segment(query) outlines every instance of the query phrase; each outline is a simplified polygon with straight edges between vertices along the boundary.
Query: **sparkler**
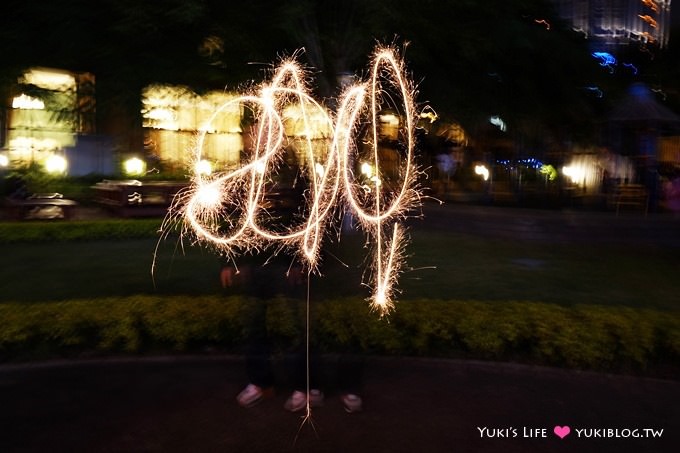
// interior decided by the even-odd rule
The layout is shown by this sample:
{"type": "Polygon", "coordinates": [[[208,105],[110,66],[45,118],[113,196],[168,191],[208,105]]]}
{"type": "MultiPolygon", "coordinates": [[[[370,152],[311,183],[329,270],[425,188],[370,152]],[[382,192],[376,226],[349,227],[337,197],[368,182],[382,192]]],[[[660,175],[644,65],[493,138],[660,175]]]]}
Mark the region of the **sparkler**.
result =
{"type": "Polygon", "coordinates": [[[166,232],[179,220],[182,235],[213,247],[233,260],[239,254],[260,251],[271,247],[291,252],[309,272],[318,271],[319,253],[323,238],[341,210],[351,211],[375,248],[368,286],[372,287],[371,306],[383,315],[393,308],[394,288],[404,258],[405,232],[400,222],[420,198],[415,186],[414,141],[415,113],[412,84],[406,76],[403,62],[393,48],[377,47],[374,54],[369,80],[349,86],[339,98],[336,114],[330,113],[311,96],[305,71],[293,60],[284,61],[274,72],[271,82],[262,84],[257,91],[235,98],[218,108],[199,134],[194,151],[194,162],[201,162],[207,132],[220,113],[233,107],[235,103],[251,110],[255,119],[254,144],[251,159],[238,169],[211,175],[196,171],[188,188],[176,196],[161,229],[166,232]],[[316,150],[310,133],[304,136],[303,145],[306,167],[304,174],[308,186],[304,204],[289,225],[278,224],[267,208],[266,195],[282,163],[289,141],[285,134],[285,108],[292,106],[299,108],[304,131],[312,130],[312,118],[322,118],[323,128],[328,131],[323,152],[316,150]],[[387,107],[398,111],[403,121],[400,131],[402,144],[401,166],[396,171],[385,168],[379,149],[380,113],[387,107]],[[366,132],[373,177],[367,179],[360,171],[361,130],[366,132]]]}

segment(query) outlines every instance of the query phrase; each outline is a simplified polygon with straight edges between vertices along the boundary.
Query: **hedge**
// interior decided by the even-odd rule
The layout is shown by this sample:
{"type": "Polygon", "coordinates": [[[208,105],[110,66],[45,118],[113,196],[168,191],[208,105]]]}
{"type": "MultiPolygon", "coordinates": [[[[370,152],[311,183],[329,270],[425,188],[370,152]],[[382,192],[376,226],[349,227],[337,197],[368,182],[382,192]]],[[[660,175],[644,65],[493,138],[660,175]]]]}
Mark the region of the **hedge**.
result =
{"type": "Polygon", "coordinates": [[[0,243],[39,242],[96,240],[106,239],[113,240],[151,238],[158,237],[162,219],[156,218],[152,219],[117,219],[95,220],[77,220],[65,222],[43,222],[39,221],[27,222],[0,222],[0,243]]]}
{"type": "MultiPolygon", "coordinates": [[[[469,358],[508,361],[602,371],[642,373],[648,375],[677,373],[680,356],[680,319],[674,314],[654,310],[586,305],[567,307],[535,302],[490,302],[447,300],[401,301],[393,313],[382,318],[371,311],[364,300],[346,299],[312,302],[310,330],[312,345],[324,352],[346,352],[372,354],[469,358]]],[[[304,340],[305,301],[278,297],[265,302],[238,296],[225,297],[215,296],[135,296],[135,297],[38,303],[0,303],[0,357],[5,361],[69,356],[203,351],[207,349],[239,353],[249,334],[261,323],[277,350],[282,351],[304,340]]]]}

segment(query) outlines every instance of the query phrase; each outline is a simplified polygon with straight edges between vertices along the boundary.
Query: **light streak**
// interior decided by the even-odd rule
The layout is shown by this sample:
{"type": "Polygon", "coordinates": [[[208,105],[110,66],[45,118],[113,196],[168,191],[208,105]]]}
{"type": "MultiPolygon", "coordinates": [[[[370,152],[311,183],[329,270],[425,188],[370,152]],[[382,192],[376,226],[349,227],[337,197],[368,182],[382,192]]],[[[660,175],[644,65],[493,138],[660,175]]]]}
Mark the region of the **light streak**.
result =
{"type": "Polygon", "coordinates": [[[320,263],[319,253],[323,238],[335,219],[340,219],[336,208],[350,210],[375,248],[367,286],[371,287],[370,306],[384,316],[394,307],[395,284],[402,264],[406,235],[400,222],[420,198],[415,182],[417,169],[414,163],[414,132],[416,116],[413,100],[413,88],[406,74],[403,62],[393,48],[379,47],[374,52],[369,80],[352,84],[340,95],[334,116],[313,99],[305,82],[307,75],[294,60],[283,61],[274,72],[271,82],[262,84],[257,91],[230,100],[216,110],[206,126],[199,133],[193,155],[194,162],[201,162],[206,132],[219,115],[238,104],[250,109],[256,119],[252,156],[242,167],[228,172],[207,174],[195,170],[189,187],[176,196],[161,228],[163,237],[178,224],[182,237],[190,236],[197,242],[211,246],[232,260],[244,253],[253,253],[270,248],[288,251],[310,272],[316,272],[320,263]],[[312,119],[330,131],[321,154],[309,135],[295,138],[302,141],[306,170],[303,175],[307,183],[305,204],[292,221],[282,226],[267,210],[266,197],[273,178],[282,162],[288,142],[284,129],[284,109],[291,106],[298,108],[303,130],[311,130],[312,119]],[[403,143],[400,168],[392,169],[382,166],[379,145],[380,115],[387,107],[399,113],[400,138],[403,143]],[[368,130],[368,137],[362,138],[370,147],[368,154],[360,156],[362,144],[359,130],[368,130]],[[367,167],[371,169],[370,177],[366,178],[367,167]]]}
{"type": "Polygon", "coordinates": [[[657,4],[654,0],[641,0],[641,2],[646,6],[653,10],[651,11],[658,12],[659,10],[659,8],[657,4]]]}
{"type": "Polygon", "coordinates": [[[535,19],[534,21],[535,23],[545,25],[547,31],[549,31],[551,27],[549,22],[547,20],[543,19],[535,19]]]}
{"type": "Polygon", "coordinates": [[[600,60],[600,64],[601,66],[609,68],[612,73],[614,71],[613,66],[617,65],[617,60],[613,55],[608,52],[597,51],[592,53],[593,57],[600,60]]]}
{"type": "Polygon", "coordinates": [[[604,93],[599,87],[595,86],[587,86],[589,87],[585,87],[585,89],[591,91],[595,92],[598,98],[602,98],[604,95],[604,93]]]}
{"type": "Polygon", "coordinates": [[[633,71],[633,75],[637,75],[638,71],[637,67],[632,63],[622,63],[625,67],[629,68],[633,71]]]}
{"type": "Polygon", "coordinates": [[[657,28],[657,21],[649,15],[638,15],[638,17],[649,25],[654,28],[657,28]]]}
{"type": "Polygon", "coordinates": [[[482,176],[482,177],[486,182],[488,180],[489,176],[489,172],[488,168],[484,165],[476,165],[474,169],[475,174],[482,176]]]}

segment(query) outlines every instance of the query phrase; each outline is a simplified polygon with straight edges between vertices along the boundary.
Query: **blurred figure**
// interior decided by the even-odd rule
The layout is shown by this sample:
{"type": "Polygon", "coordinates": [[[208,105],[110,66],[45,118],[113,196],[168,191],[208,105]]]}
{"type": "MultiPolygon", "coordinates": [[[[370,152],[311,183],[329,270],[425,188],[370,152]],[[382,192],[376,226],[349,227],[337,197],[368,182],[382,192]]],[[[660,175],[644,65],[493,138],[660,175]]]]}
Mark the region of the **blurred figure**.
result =
{"type": "MultiPolygon", "coordinates": [[[[267,311],[270,304],[280,302],[275,299],[281,295],[301,301],[305,299],[307,276],[301,266],[291,266],[287,268],[285,262],[275,259],[263,264],[252,262],[240,266],[238,270],[228,263],[223,263],[220,273],[220,279],[224,288],[232,292],[239,292],[249,297],[242,314],[246,328],[245,365],[248,383],[236,398],[238,405],[249,408],[274,395],[277,384],[272,359],[274,347],[270,333],[267,329],[267,311]]],[[[307,406],[308,390],[310,407],[323,406],[325,395],[324,391],[328,383],[323,380],[325,363],[320,355],[311,348],[308,358],[305,338],[290,339],[290,344],[284,346],[283,370],[288,387],[293,391],[283,406],[287,410],[293,412],[303,411],[307,406]]],[[[345,410],[349,413],[362,411],[361,387],[364,362],[362,357],[342,355],[337,360],[336,386],[345,410]]],[[[305,316],[296,316],[301,320],[305,316]]],[[[295,306],[303,307],[301,303],[295,306]]]]}
{"type": "Polygon", "coordinates": [[[667,181],[664,185],[664,196],[667,209],[671,210],[677,214],[680,213],[680,171],[675,176],[667,181]]]}
{"type": "MultiPolygon", "coordinates": [[[[286,270],[284,263],[272,259],[270,263],[258,264],[252,263],[243,265],[237,272],[234,266],[223,264],[220,273],[220,279],[223,287],[252,297],[245,308],[246,344],[245,357],[248,385],[235,397],[241,407],[252,407],[265,399],[274,395],[275,377],[272,361],[273,347],[266,321],[268,304],[279,295],[290,297],[299,297],[304,294],[303,287],[306,280],[302,268],[298,266],[292,266],[286,270]]],[[[307,407],[307,358],[304,341],[298,344],[289,345],[286,352],[284,363],[285,372],[293,391],[284,406],[288,411],[297,412],[307,407]]],[[[309,366],[310,404],[314,407],[323,404],[324,395],[320,387],[320,358],[311,356],[309,366]]]]}

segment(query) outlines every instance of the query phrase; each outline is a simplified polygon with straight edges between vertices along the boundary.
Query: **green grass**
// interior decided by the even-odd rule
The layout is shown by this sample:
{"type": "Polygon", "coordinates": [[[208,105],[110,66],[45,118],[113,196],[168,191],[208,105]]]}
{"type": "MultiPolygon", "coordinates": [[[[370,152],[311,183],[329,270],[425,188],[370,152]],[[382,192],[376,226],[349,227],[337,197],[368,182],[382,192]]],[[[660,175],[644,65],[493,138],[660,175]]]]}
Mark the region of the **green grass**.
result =
{"type": "MultiPolygon", "coordinates": [[[[678,249],[646,245],[546,242],[492,239],[478,235],[449,232],[423,223],[412,227],[406,267],[399,279],[396,310],[385,319],[368,311],[366,279],[370,256],[362,234],[344,235],[340,243],[326,243],[319,274],[311,278],[312,334],[322,348],[381,354],[425,355],[514,361],[610,371],[637,372],[663,376],[676,375],[680,344],[677,296],[680,292],[678,249]]],[[[171,238],[158,242],[157,231],[160,221],[117,221],[0,223],[0,321],[0,356],[21,360],[84,354],[178,352],[208,347],[234,351],[242,339],[246,325],[241,316],[257,304],[242,287],[222,289],[219,280],[221,260],[214,251],[171,238]]],[[[268,332],[283,342],[300,337],[305,287],[266,300],[268,332]]],[[[256,290],[281,284],[290,259],[279,253],[250,288],[256,290]]],[[[238,259],[242,271],[263,269],[248,263],[264,259],[248,256],[238,259]]]]}
{"type": "MultiPolygon", "coordinates": [[[[479,237],[414,228],[408,250],[407,267],[400,278],[398,300],[410,300],[423,298],[495,301],[532,301],[565,305],[586,304],[635,307],[677,311],[677,296],[680,292],[677,251],[646,246],[580,245],[549,245],[515,241],[488,240],[479,237]]],[[[219,283],[219,258],[213,251],[185,243],[182,249],[174,238],[161,242],[155,257],[157,238],[142,239],[79,241],[1,244],[3,259],[0,263],[0,301],[41,301],[150,294],[175,294],[202,295],[223,293],[219,283]]],[[[312,277],[311,297],[318,299],[352,296],[369,297],[369,291],[364,284],[367,251],[361,236],[344,236],[341,243],[329,246],[318,275],[312,277]]]]}

